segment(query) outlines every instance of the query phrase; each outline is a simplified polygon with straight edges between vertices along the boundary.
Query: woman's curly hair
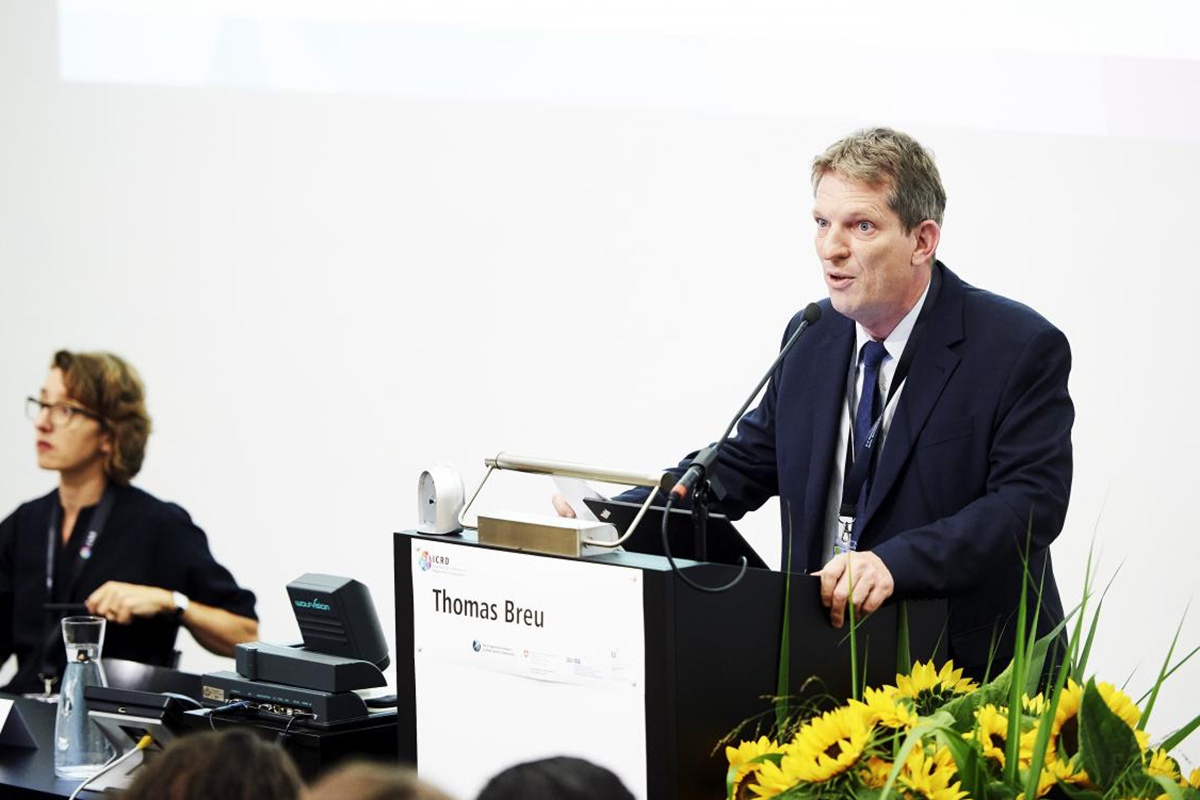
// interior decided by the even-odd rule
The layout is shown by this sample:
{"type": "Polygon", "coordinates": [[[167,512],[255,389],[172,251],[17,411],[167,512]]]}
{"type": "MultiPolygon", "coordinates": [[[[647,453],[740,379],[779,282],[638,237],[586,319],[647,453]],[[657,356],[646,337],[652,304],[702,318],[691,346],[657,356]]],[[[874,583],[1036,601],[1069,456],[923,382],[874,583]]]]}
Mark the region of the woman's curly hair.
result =
{"type": "Polygon", "coordinates": [[[105,465],[107,477],[119,484],[127,484],[140,471],[152,423],[146,409],[144,387],[136,370],[119,356],[104,352],[76,353],[61,349],[54,356],[50,367],[62,370],[65,384],[71,398],[99,416],[102,424],[112,437],[112,447],[105,465]]]}

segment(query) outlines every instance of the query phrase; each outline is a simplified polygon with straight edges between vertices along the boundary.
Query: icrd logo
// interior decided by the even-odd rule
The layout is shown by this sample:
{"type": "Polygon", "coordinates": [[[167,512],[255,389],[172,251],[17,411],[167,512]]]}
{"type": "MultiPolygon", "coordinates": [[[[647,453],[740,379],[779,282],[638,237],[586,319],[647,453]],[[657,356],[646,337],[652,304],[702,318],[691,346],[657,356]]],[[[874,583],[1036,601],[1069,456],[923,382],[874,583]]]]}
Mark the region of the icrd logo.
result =
{"type": "Polygon", "coordinates": [[[432,566],[432,559],[430,554],[426,549],[419,552],[419,566],[422,571],[428,571],[432,566]]]}

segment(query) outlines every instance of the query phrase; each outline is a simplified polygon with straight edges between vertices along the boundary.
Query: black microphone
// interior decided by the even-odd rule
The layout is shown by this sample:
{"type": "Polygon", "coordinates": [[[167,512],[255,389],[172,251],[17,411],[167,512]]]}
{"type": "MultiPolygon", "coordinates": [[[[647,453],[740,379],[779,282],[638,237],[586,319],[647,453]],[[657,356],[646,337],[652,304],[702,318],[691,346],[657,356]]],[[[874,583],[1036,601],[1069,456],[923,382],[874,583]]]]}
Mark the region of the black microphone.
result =
{"type": "Polygon", "coordinates": [[[734,428],[790,350],[808,327],[817,323],[821,316],[821,307],[815,303],[809,303],[803,311],[801,321],[796,330],[781,349],[771,366],[730,422],[723,435],[716,443],[701,450],[693,459],[688,469],[671,490],[671,494],[676,501],[682,501],[691,495],[697,483],[704,479],[706,473],[716,461],[718,450],[730,436],[734,428]]]}

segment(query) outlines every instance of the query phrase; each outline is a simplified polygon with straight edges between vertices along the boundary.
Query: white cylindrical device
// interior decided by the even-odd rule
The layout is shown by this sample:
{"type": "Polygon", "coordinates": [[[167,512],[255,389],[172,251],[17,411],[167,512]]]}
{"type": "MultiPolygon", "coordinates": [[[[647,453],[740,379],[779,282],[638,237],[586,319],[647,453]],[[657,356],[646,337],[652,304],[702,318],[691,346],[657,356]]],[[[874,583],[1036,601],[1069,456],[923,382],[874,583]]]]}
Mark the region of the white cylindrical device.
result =
{"type": "Polygon", "coordinates": [[[459,514],[464,504],[464,487],[460,474],[450,465],[438,465],[421,473],[418,485],[418,532],[430,534],[446,534],[460,531],[459,514]]]}

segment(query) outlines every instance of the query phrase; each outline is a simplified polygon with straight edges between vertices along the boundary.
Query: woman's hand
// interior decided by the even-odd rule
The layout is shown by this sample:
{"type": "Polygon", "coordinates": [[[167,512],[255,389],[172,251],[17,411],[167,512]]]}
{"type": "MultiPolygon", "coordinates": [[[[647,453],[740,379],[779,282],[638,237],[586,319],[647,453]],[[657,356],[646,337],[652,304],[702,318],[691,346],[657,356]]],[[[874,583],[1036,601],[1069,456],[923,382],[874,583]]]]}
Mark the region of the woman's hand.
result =
{"type": "Polygon", "coordinates": [[[173,593],[163,588],[140,585],[116,581],[108,581],[90,595],[85,602],[89,612],[119,624],[130,624],[135,617],[150,617],[176,610],[173,593]]]}
{"type": "MultiPolygon", "coordinates": [[[[109,580],[89,596],[85,603],[90,613],[103,617],[116,624],[128,624],[138,617],[148,617],[176,611],[174,594],[166,589],[109,580]]],[[[179,618],[182,625],[188,629],[199,643],[211,652],[232,657],[236,643],[258,640],[258,626],[255,620],[190,600],[185,611],[179,618]]]]}

